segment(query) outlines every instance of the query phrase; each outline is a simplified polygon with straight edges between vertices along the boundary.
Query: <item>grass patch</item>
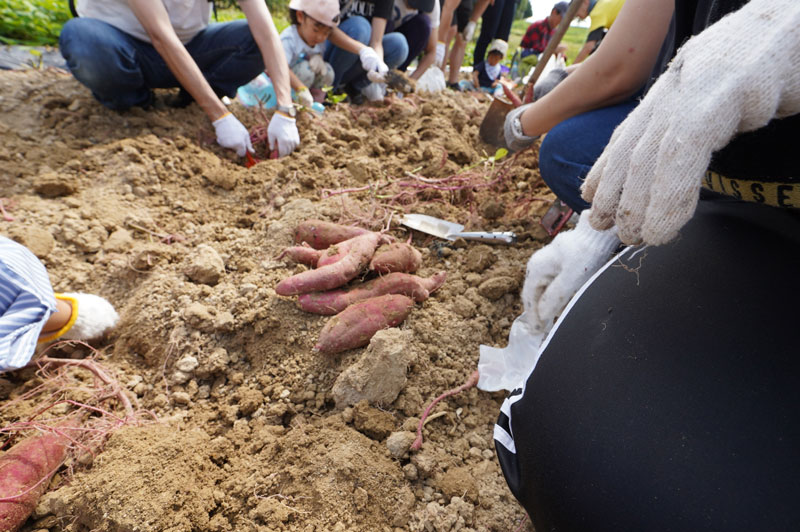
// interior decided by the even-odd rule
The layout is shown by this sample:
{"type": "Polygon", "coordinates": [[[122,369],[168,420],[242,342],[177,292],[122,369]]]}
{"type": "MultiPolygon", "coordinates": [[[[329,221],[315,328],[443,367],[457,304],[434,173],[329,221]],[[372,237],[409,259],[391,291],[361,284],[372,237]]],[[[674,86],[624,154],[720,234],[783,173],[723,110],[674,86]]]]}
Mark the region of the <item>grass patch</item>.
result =
{"type": "Polygon", "coordinates": [[[3,0],[0,4],[0,42],[7,44],[42,45],[53,45],[58,43],[58,36],[64,23],[72,17],[66,0],[3,0]]]}

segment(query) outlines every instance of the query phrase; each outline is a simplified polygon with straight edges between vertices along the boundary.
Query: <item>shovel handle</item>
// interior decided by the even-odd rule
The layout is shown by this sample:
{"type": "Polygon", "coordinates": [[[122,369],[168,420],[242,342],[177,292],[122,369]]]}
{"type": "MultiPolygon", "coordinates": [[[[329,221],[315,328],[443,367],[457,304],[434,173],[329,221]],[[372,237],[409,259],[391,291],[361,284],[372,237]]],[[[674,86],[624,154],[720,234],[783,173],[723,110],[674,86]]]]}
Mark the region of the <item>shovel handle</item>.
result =
{"type": "Polygon", "coordinates": [[[463,238],[466,240],[472,240],[490,243],[499,243],[512,244],[516,242],[516,235],[512,232],[461,232],[448,235],[447,239],[463,238]]]}
{"type": "Polygon", "coordinates": [[[544,51],[526,85],[523,91],[523,96],[531,89],[540,76],[550,58],[566,32],[577,12],[583,0],[571,0],[568,8],[565,14],[555,32],[544,51]]]}

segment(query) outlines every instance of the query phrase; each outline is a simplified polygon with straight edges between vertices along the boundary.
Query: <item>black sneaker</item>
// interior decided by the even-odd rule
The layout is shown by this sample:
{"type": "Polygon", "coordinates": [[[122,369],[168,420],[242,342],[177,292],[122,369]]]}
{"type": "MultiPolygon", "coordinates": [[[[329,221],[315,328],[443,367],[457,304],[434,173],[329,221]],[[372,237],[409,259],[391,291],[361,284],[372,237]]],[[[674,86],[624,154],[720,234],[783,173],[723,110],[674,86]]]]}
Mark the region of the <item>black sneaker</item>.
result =
{"type": "Polygon", "coordinates": [[[447,86],[448,88],[457,92],[462,92],[460,85],[457,83],[455,83],[447,82],[447,86]]]}

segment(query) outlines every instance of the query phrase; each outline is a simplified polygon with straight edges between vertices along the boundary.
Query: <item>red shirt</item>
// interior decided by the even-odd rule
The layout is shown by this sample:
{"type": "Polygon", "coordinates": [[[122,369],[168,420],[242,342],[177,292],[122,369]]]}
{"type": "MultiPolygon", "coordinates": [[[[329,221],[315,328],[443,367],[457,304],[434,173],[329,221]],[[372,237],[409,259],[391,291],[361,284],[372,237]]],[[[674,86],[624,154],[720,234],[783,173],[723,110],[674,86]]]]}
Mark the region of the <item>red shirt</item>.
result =
{"type": "Polygon", "coordinates": [[[548,17],[539,21],[532,23],[528,28],[521,42],[520,46],[525,49],[531,49],[534,53],[538,54],[543,52],[554,32],[554,29],[550,27],[548,17]]]}

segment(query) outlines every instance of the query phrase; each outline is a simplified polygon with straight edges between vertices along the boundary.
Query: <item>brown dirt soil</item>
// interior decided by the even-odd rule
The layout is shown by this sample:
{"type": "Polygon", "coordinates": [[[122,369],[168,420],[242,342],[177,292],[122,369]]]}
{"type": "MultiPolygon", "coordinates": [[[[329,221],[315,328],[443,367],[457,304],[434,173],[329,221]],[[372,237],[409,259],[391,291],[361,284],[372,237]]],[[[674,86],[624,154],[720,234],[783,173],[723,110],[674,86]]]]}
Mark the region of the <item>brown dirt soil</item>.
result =
{"type": "MultiPolygon", "coordinates": [[[[407,452],[421,411],[434,396],[462,383],[476,367],[479,344],[505,345],[512,320],[521,312],[519,293],[528,256],[547,240],[538,222],[552,197],[538,175],[535,150],[492,164],[486,158],[495,151],[478,141],[477,128],[488,104],[469,95],[414,96],[378,107],[336,106],[318,119],[304,112],[298,122],[303,145],[291,158],[264,161],[249,169],[214,143],[213,130],[199,107],[112,112],[102,107],[71,76],[55,71],[0,72],[0,195],[14,222],[0,221],[0,233],[28,245],[47,266],[54,289],[98,293],[111,301],[122,316],[116,329],[98,345],[101,362],[159,422],[117,430],[91,464],[57,477],[24,530],[79,531],[512,531],[525,516],[508,490],[495,457],[491,431],[503,396],[471,390],[436,407],[443,415],[427,424],[422,451],[407,452]],[[318,218],[378,229],[402,211],[427,213],[463,223],[470,229],[514,230],[520,237],[516,246],[492,246],[459,241],[449,244],[415,232],[412,243],[423,253],[422,276],[446,269],[449,277],[442,288],[414,309],[400,328],[378,333],[371,346],[326,359],[311,350],[327,318],[304,313],[273,289],[278,281],[305,268],[275,257],[292,242],[293,227],[303,219],[318,218]],[[459,173],[494,185],[442,192],[417,177],[439,179],[459,173]],[[372,188],[340,195],[342,188],[372,188]]],[[[0,406],[35,384],[39,377],[27,369],[0,378],[0,406]]],[[[264,124],[266,117],[233,104],[235,112],[249,128],[264,124]]],[[[30,413],[22,404],[0,412],[0,426],[23,418],[30,413]]],[[[86,356],[85,348],[63,348],[61,356],[86,356]]],[[[393,219],[390,232],[402,240],[409,235],[393,219]]]]}

